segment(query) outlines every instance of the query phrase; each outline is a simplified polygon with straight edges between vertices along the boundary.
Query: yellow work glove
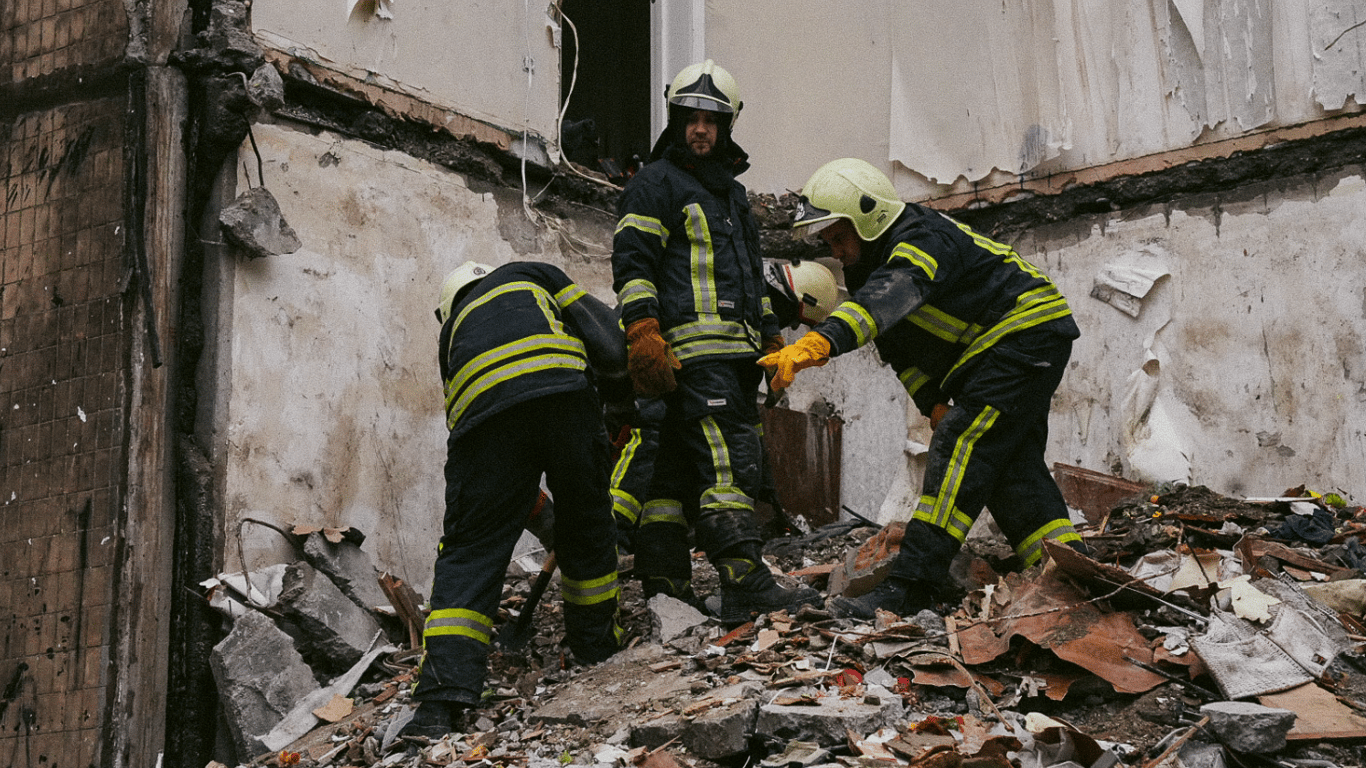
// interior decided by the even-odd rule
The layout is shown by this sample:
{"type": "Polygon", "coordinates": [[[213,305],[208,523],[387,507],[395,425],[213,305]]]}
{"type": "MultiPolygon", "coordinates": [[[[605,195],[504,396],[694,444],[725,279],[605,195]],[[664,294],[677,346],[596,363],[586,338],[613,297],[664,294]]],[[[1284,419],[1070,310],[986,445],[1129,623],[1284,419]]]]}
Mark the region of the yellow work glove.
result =
{"type": "Polygon", "coordinates": [[[795,343],[759,359],[757,363],[771,373],[770,386],[775,389],[783,389],[789,386],[795,378],[796,372],[811,367],[822,366],[829,360],[830,342],[820,334],[813,331],[807,333],[795,343]]]}
{"type": "Polygon", "coordinates": [[[673,371],[682,368],[681,363],[673,353],[668,342],[662,338],[657,318],[645,318],[634,322],[627,328],[628,358],[628,371],[636,393],[644,397],[659,397],[672,391],[677,387],[673,371]]]}

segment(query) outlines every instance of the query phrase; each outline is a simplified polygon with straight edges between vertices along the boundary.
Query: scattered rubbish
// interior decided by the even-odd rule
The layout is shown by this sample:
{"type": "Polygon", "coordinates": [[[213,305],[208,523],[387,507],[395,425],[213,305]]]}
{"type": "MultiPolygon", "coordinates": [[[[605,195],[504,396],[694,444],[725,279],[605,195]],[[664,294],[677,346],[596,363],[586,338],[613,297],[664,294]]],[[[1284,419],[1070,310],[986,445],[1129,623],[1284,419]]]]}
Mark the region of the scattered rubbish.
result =
{"type": "MultiPolygon", "coordinates": [[[[287,616],[291,585],[316,584],[309,592],[331,594],[352,577],[311,562],[223,575],[205,584],[206,598],[234,621],[233,645],[247,655],[215,663],[221,689],[242,684],[226,672],[267,677],[271,699],[289,701],[245,727],[247,710],[225,699],[224,711],[247,764],[322,766],[466,766],[703,768],[745,762],[767,768],[900,765],[918,768],[1093,768],[1228,765],[1235,755],[1264,754],[1285,765],[1356,765],[1366,750],[1365,576],[1336,555],[1366,533],[1366,516],[1360,508],[1309,503],[1334,515],[1336,534],[1323,545],[1273,536],[1307,496],[1293,492],[1254,503],[1180,485],[1140,488],[1081,526],[1090,554],[1046,542],[1043,564],[1020,572],[989,538],[971,537],[956,562],[947,601],[909,618],[883,612],[872,622],[836,619],[818,608],[771,614],[730,630],[691,604],[659,596],[645,602],[637,582],[622,582],[622,620],[631,638],[626,649],[600,665],[573,667],[560,645],[562,606],[553,597],[528,605],[536,572],[508,577],[500,622],[526,615],[532,630],[523,649],[493,649],[485,702],[459,731],[423,745],[395,738],[413,711],[409,693],[420,653],[421,597],[387,573],[375,575],[385,604],[372,611],[379,623],[362,657],[336,678],[315,657],[318,645],[287,616]],[[266,669],[259,652],[294,666],[266,669]]],[[[830,589],[870,588],[899,543],[895,528],[842,523],[770,543],[765,556],[787,575],[828,566],[830,589]]],[[[717,577],[700,558],[694,562],[694,585],[700,595],[717,589],[717,577]]],[[[293,530],[299,542],[342,544],[321,531],[293,530]]],[[[349,594],[328,599],[359,608],[349,594]]]]}

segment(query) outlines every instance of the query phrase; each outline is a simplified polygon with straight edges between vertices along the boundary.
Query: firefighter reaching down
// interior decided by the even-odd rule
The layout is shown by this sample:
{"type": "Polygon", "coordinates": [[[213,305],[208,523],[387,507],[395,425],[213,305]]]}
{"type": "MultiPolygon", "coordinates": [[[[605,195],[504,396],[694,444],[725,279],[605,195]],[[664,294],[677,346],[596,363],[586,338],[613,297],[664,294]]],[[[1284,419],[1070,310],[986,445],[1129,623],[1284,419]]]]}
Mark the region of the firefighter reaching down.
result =
{"type": "Polygon", "coordinates": [[[900,201],[886,176],[863,160],[848,158],[829,162],[814,173],[803,188],[794,228],[822,238],[842,265],[851,297],[797,342],[758,361],[773,373],[772,386],[787,387],[796,372],[872,342],[934,428],[919,500],[888,578],[860,599],[833,597],[829,608],[839,617],[872,618],[879,607],[906,616],[931,605],[936,591],[947,582],[950,562],[985,505],[1026,567],[1039,562],[1044,538],[1085,550],[1044,458],[1051,396],[1059,384],[1079,332],[1066,300],[1049,278],[1010,248],[930,209],[900,201]]]}
{"type": "Polygon", "coordinates": [[[631,388],[626,372],[624,339],[614,311],[584,291],[557,268],[543,263],[515,262],[496,269],[467,261],[448,275],[438,305],[440,365],[448,426],[444,531],[438,547],[430,611],[424,630],[424,655],[413,697],[420,705],[402,735],[437,737],[458,727],[464,711],[479,705],[487,672],[487,661],[504,575],[525,522],[538,499],[542,474],[554,501],[553,533],[562,580],[566,642],[577,661],[601,662],[621,648],[622,632],[617,620],[618,593],[614,526],[608,489],[608,444],[600,396],[610,403],[630,402],[631,388]]]}

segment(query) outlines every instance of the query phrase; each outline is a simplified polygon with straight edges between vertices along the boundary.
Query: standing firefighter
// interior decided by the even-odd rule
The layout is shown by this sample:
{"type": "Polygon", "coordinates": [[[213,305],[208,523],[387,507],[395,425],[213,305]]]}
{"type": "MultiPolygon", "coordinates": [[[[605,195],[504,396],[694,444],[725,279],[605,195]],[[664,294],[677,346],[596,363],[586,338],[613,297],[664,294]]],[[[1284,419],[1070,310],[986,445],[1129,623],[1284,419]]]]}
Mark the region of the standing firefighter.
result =
{"type": "Polygon", "coordinates": [[[833,161],[819,168],[805,184],[794,226],[818,233],[842,264],[851,298],[797,342],[759,361],[772,372],[774,387],[787,387],[796,372],[873,342],[934,428],[920,498],[888,578],[861,599],[833,598],[830,610],[842,617],[872,618],[879,607],[905,616],[932,605],[935,593],[947,582],[950,562],[983,507],[988,507],[1025,567],[1039,562],[1044,538],[1084,549],[1044,458],[1049,407],[1079,333],[1067,303],[1050,279],[1012,250],[939,213],[898,200],[892,183],[869,163],[852,158],[833,161]]]}
{"type": "MultiPolygon", "coordinates": [[[[653,516],[641,521],[642,499],[647,498],[654,474],[660,439],[659,428],[667,409],[663,399],[643,397],[639,402],[635,421],[611,476],[611,493],[620,536],[630,542],[640,568],[636,569],[647,595],[667,594],[700,606],[701,602],[691,587],[691,564],[685,524],[674,516],[653,516]],[[638,527],[643,523],[650,525],[643,540],[637,541],[638,527]]],[[[832,273],[822,264],[813,261],[793,262],[764,259],[764,274],[767,298],[782,327],[814,326],[833,310],[838,300],[838,289],[832,273]]],[[[757,498],[780,509],[767,463],[761,450],[761,483],[757,498]]],[[[661,471],[670,472],[678,469],[666,466],[661,471]]],[[[684,501],[696,506],[696,499],[689,498],[684,501]]]]}
{"type": "Polygon", "coordinates": [[[737,175],[748,168],[747,155],[730,138],[742,105],[733,77],[710,60],[683,69],[666,91],[670,121],[653,148],[650,161],[627,185],[619,201],[612,262],[615,288],[629,345],[630,373],[637,395],[664,399],[657,467],[642,510],[635,566],[649,596],[661,593],[683,598],[671,580],[686,575],[687,543],[677,538],[690,524],[722,580],[722,622],[746,621],[755,613],[796,607],[819,596],[813,589],[787,589],[777,583],[760,558],[762,540],[754,520],[754,501],[761,482],[757,394],[761,373],[754,363],[763,351],[782,347],[778,322],[765,296],[758,228],[737,175]]]}
{"type": "Polygon", "coordinates": [[[437,315],[442,324],[439,349],[448,427],[444,532],[438,548],[430,614],[424,629],[425,656],[413,697],[421,703],[404,735],[437,736],[458,727],[463,712],[479,704],[487,671],[486,661],[505,572],[527,517],[537,502],[542,474],[554,501],[554,542],[561,574],[567,644],[577,660],[589,663],[605,660],[620,648],[622,632],[617,622],[618,594],[614,527],[608,485],[608,445],[597,387],[608,401],[630,400],[623,339],[613,311],[572,282],[561,270],[543,263],[517,262],[494,269],[468,261],[449,274],[442,288],[437,315]]]}

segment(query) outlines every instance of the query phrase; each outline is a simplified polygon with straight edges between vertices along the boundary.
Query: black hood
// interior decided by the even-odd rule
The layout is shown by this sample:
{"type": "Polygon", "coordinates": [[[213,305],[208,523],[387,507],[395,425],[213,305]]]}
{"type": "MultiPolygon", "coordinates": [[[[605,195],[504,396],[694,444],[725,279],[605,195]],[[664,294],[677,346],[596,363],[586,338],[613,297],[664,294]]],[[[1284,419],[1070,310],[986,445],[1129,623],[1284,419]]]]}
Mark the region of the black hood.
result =
{"type": "Polygon", "coordinates": [[[736,177],[749,169],[748,154],[731,139],[728,130],[719,131],[717,146],[711,155],[705,158],[697,158],[682,140],[684,121],[671,121],[669,125],[660,135],[651,152],[650,161],[666,158],[675,165],[691,174],[709,190],[717,194],[725,194],[736,177]]]}

